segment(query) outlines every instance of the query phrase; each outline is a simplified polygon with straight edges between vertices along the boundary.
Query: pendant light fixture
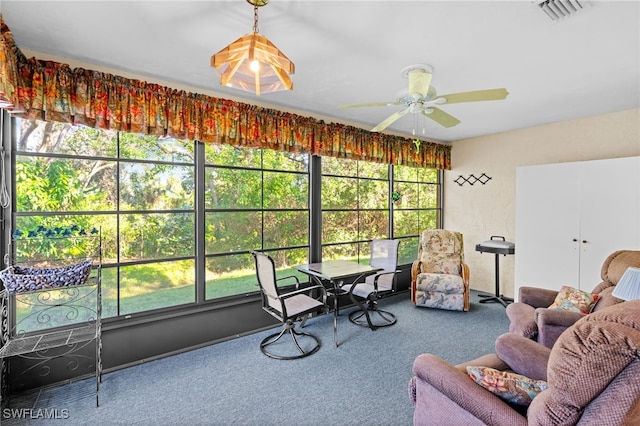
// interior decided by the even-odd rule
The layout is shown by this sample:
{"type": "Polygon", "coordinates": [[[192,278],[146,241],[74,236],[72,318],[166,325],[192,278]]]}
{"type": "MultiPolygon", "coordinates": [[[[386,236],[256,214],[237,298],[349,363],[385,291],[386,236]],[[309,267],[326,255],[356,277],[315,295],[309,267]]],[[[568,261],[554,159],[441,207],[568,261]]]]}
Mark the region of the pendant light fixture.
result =
{"type": "Polygon", "coordinates": [[[295,66],[278,48],[265,37],[258,33],[258,8],[267,4],[269,0],[245,0],[254,6],[254,20],[253,33],[241,37],[215,54],[211,58],[211,66],[216,68],[220,78],[221,85],[255,93],[257,95],[283,90],[292,90],[293,84],[289,74],[295,74],[295,66]]]}

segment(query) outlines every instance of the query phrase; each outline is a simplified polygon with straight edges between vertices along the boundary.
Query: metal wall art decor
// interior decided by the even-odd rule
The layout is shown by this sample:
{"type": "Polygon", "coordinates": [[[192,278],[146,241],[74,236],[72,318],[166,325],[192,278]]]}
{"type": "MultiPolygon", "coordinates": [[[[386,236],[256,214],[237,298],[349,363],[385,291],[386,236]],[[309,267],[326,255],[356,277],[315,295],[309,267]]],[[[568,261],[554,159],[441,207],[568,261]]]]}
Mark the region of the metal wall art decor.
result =
{"type": "Polygon", "coordinates": [[[470,183],[468,184],[473,185],[478,182],[479,182],[483,185],[487,183],[488,181],[492,179],[492,178],[488,176],[484,173],[483,173],[478,177],[477,177],[473,174],[471,174],[466,178],[461,175],[457,176],[459,177],[454,180],[455,184],[456,182],[459,186],[463,186],[464,183],[470,183]]]}

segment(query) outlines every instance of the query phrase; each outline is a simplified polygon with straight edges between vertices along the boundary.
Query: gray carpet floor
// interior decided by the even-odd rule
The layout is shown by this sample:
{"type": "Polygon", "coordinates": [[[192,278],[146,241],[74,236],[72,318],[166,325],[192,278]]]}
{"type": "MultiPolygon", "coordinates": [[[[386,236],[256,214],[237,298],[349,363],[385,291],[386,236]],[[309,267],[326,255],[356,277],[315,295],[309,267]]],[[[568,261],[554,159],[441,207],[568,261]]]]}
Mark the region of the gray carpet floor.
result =
{"type": "Polygon", "coordinates": [[[412,362],[420,353],[433,353],[454,364],[462,362],[493,351],[495,338],[508,330],[508,321],[502,305],[494,303],[480,304],[477,292],[472,291],[470,312],[458,312],[418,308],[411,304],[407,292],[380,301],[379,306],[396,314],[399,321],[393,326],[373,331],[350,323],[346,315],[353,309],[344,310],[338,319],[339,348],[333,346],[333,316],[327,315],[308,320],[305,330],[320,337],[323,344],[317,353],[299,360],[277,360],[266,357],[259,350],[260,341],[278,329],[272,329],[105,374],[100,389],[100,407],[95,407],[95,380],[90,379],[27,393],[12,397],[1,413],[1,423],[8,425],[247,425],[411,425],[413,412],[407,391],[407,384],[412,375],[412,362]]]}

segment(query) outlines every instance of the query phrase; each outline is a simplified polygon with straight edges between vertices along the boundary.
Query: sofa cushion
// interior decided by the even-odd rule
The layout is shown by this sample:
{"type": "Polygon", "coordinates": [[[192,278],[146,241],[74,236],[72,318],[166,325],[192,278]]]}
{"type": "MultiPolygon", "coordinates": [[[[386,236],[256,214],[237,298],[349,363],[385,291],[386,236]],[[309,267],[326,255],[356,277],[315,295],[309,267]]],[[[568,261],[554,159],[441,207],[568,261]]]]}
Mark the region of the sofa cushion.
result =
{"type": "Polygon", "coordinates": [[[596,303],[592,309],[592,313],[623,302],[623,300],[617,298],[612,295],[613,290],[615,289],[615,285],[604,289],[599,293],[599,297],[596,303]]]}
{"type": "Polygon", "coordinates": [[[562,286],[553,303],[548,307],[551,309],[564,310],[578,312],[584,314],[588,314],[598,299],[600,295],[588,292],[569,286],[562,286]]]}
{"type": "Polygon", "coordinates": [[[534,380],[522,375],[506,371],[501,371],[488,367],[468,366],[467,369],[468,374],[476,383],[506,401],[512,404],[524,406],[528,406],[531,402],[539,393],[548,388],[547,382],[540,380],[534,380]]]}
{"type": "Polygon", "coordinates": [[[532,403],[528,411],[529,423],[534,424],[543,424],[552,418],[558,424],[576,424],[581,417],[584,410],[610,386],[612,382],[627,386],[610,395],[606,405],[602,400],[600,406],[624,416],[637,399],[640,392],[640,380],[630,380],[624,371],[638,361],[638,348],[640,348],[640,301],[627,301],[583,317],[570,329],[561,335],[551,350],[548,366],[548,376],[549,390],[539,395],[532,403]],[[618,382],[619,374],[623,380],[618,382]]]}

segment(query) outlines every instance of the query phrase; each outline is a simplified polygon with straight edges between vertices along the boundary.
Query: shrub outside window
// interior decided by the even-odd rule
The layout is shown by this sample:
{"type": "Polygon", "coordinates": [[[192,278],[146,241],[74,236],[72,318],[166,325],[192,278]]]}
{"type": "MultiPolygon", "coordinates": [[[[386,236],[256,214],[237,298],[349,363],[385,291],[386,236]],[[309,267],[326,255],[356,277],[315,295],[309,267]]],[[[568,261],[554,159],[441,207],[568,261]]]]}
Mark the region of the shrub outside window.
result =
{"type": "MultiPolygon", "coordinates": [[[[244,148],[94,129],[81,126],[16,118],[14,136],[15,205],[13,209],[15,228],[25,230],[37,227],[75,226],[101,229],[103,248],[103,317],[117,317],[252,294],[258,291],[251,250],[264,250],[275,259],[278,276],[297,275],[302,281],[308,278],[290,267],[308,261],[310,227],[310,159],[308,155],[253,148],[244,148]]],[[[322,259],[346,258],[368,263],[370,240],[374,238],[401,238],[400,265],[415,261],[419,233],[424,229],[437,227],[440,222],[440,171],[325,157],[321,159],[322,259]]]]}

